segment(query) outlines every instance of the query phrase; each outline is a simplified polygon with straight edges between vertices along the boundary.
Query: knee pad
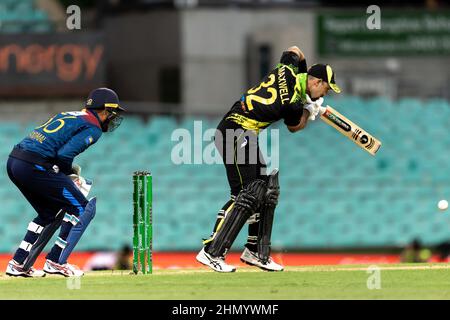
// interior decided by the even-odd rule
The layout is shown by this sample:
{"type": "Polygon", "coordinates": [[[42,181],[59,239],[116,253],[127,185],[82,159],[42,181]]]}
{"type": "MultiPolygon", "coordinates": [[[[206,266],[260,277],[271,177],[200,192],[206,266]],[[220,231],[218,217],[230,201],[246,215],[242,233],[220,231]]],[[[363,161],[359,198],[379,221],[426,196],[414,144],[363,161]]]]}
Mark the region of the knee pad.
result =
{"type": "Polygon", "coordinates": [[[235,202],[235,205],[240,206],[249,210],[256,211],[260,205],[264,202],[265,195],[267,191],[267,184],[264,180],[256,179],[249,183],[244,188],[238,195],[235,202]]]}
{"type": "Polygon", "coordinates": [[[266,206],[267,205],[272,206],[276,206],[278,203],[278,201],[280,193],[279,178],[278,177],[279,173],[278,169],[274,169],[268,179],[268,183],[267,190],[264,201],[266,206]]]}

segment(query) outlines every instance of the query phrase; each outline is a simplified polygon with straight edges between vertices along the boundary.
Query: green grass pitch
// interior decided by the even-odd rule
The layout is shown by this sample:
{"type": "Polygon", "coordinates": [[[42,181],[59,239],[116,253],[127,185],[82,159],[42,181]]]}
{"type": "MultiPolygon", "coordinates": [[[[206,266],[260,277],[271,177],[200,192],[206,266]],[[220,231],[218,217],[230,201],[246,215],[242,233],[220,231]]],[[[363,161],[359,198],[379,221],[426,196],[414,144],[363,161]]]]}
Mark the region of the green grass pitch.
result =
{"type": "Polygon", "coordinates": [[[450,299],[450,264],[402,264],[398,265],[379,265],[380,270],[381,288],[369,290],[366,283],[371,274],[367,273],[367,265],[288,267],[284,272],[276,273],[265,272],[254,268],[239,268],[235,274],[220,274],[204,269],[166,270],[155,270],[152,275],[132,275],[127,272],[89,272],[78,282],[61,277],[53,276],[37,279],[10,278],[1,273],[0,278],[0,299],[181,299],[269,299],[273,300],[280,299],[450,299]]]}

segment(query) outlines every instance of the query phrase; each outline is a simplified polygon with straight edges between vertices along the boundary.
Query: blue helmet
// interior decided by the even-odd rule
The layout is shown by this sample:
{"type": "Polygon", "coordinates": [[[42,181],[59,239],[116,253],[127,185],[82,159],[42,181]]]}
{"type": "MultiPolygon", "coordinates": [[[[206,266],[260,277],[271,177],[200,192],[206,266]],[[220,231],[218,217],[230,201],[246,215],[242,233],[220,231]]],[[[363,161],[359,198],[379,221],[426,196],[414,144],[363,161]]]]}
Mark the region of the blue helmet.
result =
{"type": "Polygon", "coordinates": [[[86,102],[85,108],[92,109],[115,108],[120,110],[125,111],[120,105],[118,95],[112,90],[108,88],[98,88],[92,91],[91,91],[86,102]]]}
{"type": "Polygon", "coordinates": [[[103,132],[110,132],[116,129],[122,122],[123,118],[119,113],[126,110],[120,106],[118,95],[112,90],[108,88],[98,88],[92,91],[91,91],[86,102],[85,109],[98,110],[104,109],[108,111],[108,116],[105,121],[101,124],[103,132]]]}

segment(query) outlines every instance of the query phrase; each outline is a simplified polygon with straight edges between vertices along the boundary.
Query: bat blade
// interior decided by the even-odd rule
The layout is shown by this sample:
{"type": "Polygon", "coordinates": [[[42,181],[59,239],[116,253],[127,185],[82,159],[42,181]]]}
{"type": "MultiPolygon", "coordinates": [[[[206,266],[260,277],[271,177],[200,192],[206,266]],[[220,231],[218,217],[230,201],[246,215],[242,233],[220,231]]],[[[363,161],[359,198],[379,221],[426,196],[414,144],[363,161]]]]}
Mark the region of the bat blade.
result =
{"type": "Polygon", "coordinates": [[[370,154],[375,155],[382,145],[381,141],[376,138],[341,114],[331,107],[327,105],[325,113],[321,115],[321,119],[351,140],[360,147],[370,154]]]}

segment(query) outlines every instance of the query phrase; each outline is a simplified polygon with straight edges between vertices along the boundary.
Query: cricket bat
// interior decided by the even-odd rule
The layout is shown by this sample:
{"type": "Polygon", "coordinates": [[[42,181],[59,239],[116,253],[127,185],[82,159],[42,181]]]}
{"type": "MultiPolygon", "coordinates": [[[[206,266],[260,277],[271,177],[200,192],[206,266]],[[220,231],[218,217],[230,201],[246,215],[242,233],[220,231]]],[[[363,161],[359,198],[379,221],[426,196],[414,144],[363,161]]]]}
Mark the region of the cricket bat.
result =
{"type": "Polygon", "coordinates": [[[331,107],[327,105],[326,107],[326,111],[321,115],[321,119],[328,124],[347,137],[360,147],[374,156],[381,146],[381,141],[376,138],[341,114],[331,107]]]}

